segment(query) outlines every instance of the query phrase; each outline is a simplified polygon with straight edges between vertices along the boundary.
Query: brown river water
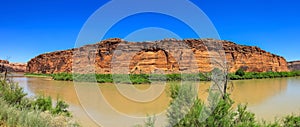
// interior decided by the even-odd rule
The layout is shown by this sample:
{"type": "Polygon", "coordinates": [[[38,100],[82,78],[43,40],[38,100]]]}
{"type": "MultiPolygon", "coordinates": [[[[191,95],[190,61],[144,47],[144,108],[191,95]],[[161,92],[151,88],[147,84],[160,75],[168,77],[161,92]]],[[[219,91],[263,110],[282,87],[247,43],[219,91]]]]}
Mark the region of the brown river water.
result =
{"type": "MultiPolygon", "coordinates": [[[[132,126],[141,123],[134,120],[123,119],[120,115],[116,115],[115,111],[125,116],[134,118],[135,117],[144,117],[148,115],[158,114],[164,114],[169,105],[170,99],[168,95],[167,89],[170,83],[167,83],[166,87],[151,87],[150,85],[133,85],[134,88],[141,91],[147,91],[147,94],[153,94],[154,100],[150,100],[146,102],[143,102],[130,99],[126,96],[124,96],[114,84],[107,83],[103,84],[97,84],[102,96],[106,100],[96,105],[95,96],[90,89],[81,89],[77,87],[82,92],[87,94],[80,94],[80,98],[84,98],[84,100],[79,101],[73,82],[63,81],[55,81],[48,78],[32,78],[20,76],[12,78],[23,87],[25,92],[31,97],[38,95],[44,95],[62,99],[68,103],[75,119],[83,126],[91,127],[100,124],[105,127],[110,126],[114,127],[121,126],[132,126]],[[101,103],[107,103],[114,111],[110,111],[110,109],[105,107],[105,105],[101,103]],[[86,103],[90,106],[85,107],[86,103]],[[165,90],[160,91],[163,88],[165,90]],[[88,116],[94,116],[91,118],[88,116]]],[[[236,103],[248,104],[248,109],[256,114],[257,119],[263,119],[269,121],[273,120],[277,117],[288,115],[292,113],[296,114],[300,114],[300,77],[294,77],[292,78],[264,79],[246,80],[233,81],[234,86],[231,92],[231,96],[236,103]]],[[[202,98],[208,95],[207,89],[210,87],[209,83],[202,82],[199,86],[198,95],[202,98]]],[[[121,88],[127,89],[130,94],[130,91],[128,85],[121,88]]]]}

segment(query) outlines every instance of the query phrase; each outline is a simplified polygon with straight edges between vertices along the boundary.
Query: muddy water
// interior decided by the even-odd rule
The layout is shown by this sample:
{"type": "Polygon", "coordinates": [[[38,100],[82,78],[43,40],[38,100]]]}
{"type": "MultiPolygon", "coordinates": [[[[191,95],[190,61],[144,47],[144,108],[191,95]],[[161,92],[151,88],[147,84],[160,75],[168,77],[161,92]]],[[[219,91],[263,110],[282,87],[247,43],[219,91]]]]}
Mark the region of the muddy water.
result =
{"type": "MultiPolygon", "coordinates": [[[[293,78],[269,79],[233,81],[233,84],[231,92],[231,96],[236,103],[247,103],[250,111],[254,112],[257,115],[258,119],[272,120],[276,117],[284,116],[293,113],[291,112],[300,114],[300,77],[295,77],[293,78]]],[[[77,97],[73,82],[56,81],[46,78],[38,78],[16,77],[13,79],[18,82],[28,94],[28,96],[43,95],[49,95],[55,98],[61,98],[70,104],[70,110],[74,113],[74,118],[84,126],[97,126],[97,124],[87,116],[92,114],[86,113],[77,97]]],[[[163,91],[153,100],[147,102],[143,102],[129,99],[128,97],[121,94],[118,89],[112,84],[98,84],[100,91],[105,99],[105,102],[117,112],[125,115],[134,117],[145,116],[148,114],[163,114],[168,107],[170,99],[167,90],[163,91]]],[[[111,121],[112,123],[106,122],[109,124],[116,126],[124,126],[128,121],[122,121],[122,119],[114,116],[112,112],[106,110],[103,105],[103,108],[99,108],[94,112],[101,112],[101,119],[108,119],[104,121],[111,121]],[[107,116],[113,116],[110,118],[107,116]]],[[[209,87],[209,83],[200,83],[198,93],[201,98],[205,98],[208,94],[207,90],[209,87]]],[[[88,94],[79,96],[87,100],[93,103],[94,99],[93,95],[89,94],[90,91],[84,91],[85,89],[80,90],[88,94]]],[[[133,87],[141,91],[145,91],[152,87],[148,85],[137,85],[133,87]]],[[[157,92],[150,92],[150,94],[157,94],[157,92]]],[[[169,82],[164,88],[167,89],[169,82]]],[[[130,121],[128,122],[135,123],[135,121],[130,121]]]]}

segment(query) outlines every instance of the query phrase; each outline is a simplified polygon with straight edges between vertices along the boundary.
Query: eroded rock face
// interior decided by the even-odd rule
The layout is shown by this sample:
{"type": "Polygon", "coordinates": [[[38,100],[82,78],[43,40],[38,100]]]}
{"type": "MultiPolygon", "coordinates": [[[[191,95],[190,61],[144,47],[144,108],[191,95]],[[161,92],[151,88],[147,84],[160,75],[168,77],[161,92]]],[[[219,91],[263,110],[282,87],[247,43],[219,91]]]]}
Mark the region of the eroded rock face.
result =
{"type": "Polygon", "coordinates": [[[0,60],[0,63],[3,64],[9,64],[9,61],[5,60],[0,60]]]}
{"type": "Polygon", "coordinates": [[[71,72],[72,68],[72,58],[74,49],[70,49],[72,50],[58,51],[55,52],[42,54],[30,60],[27,64],[27,72],[32,73],[41,73],[48,74],[64,72],[71,72]]]}
{"type": "Polygon", "coordinates": [[[292,62],[288,62],[288,67],[291,71],[295,71],[300,70],[300,61],[290,61],[292,62]]]}
{"type": "Polygon", "coordinates": [[[67,72],[69,73],[73,71],[77,73],[99,73],[103,74],[118,73],[177,73],[184,72],[188,73],[193,72],[208,72],[220,64],[224,66],[224,61],[227,61],[230,72],[234,72],[240,68],[242,68],[247,71],[256,72],[277,71],[275,72],[285,71],[289,71],[286,60],[282,57],[270,53],[253,46],[246,46],[238,45],[232,42],[219,40],[207,39],[202,40],[198,39],[182,40],[176,40],[172,39],[159,41],[138,43],[134,42],[127,42],[120,39],[110,39],[98,43],[68,50],[42,54],[30,60],[27,66],[27,71],[31,73],[54,73],[67,72]]]}
{"type": "Polygon", "coordinates": [[[9,61],[5,60],[0,60],[0,66],[1,64],[0,71],[1,72],[5,70],[3,70],[4,68],[7,69],[8,72],[25,72],[26,70],[27,64],[23,63],[10,63],[9,61]]]}

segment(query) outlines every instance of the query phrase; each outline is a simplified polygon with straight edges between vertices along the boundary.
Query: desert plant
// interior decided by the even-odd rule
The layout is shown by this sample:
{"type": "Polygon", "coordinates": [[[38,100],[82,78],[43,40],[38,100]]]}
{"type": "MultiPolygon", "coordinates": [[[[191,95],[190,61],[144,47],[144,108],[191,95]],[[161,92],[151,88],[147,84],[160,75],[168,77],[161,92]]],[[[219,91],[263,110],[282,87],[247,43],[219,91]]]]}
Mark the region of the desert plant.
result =
{"type": "Polygon", "coordinates": [[[43,112],[35,110],[19,110],[19,108],[11,105],[1,98],[0,99],[0,125],[1,127],[1,123],[6,126],[11,127],[58,127],[67,126],[74,127],[79,126],[78,124],[74,122],[70,122],[70,118],[66,117],[62,117],[43,112]]]}
{"type": "Polygon", "coordinates": [[[283,120],[283,126],[286,127],[300,127],[300,116],[290,115],[288,116],[286,116],[283,120]]]}
{"type": "Polygon", "coordinates": [[[4,80],[0,80],[0,96],[10,104],[19,104],[22,100],[27,94],[23,92],[23,88],[18,86],[18,84],[10,81],[4,80]]]}

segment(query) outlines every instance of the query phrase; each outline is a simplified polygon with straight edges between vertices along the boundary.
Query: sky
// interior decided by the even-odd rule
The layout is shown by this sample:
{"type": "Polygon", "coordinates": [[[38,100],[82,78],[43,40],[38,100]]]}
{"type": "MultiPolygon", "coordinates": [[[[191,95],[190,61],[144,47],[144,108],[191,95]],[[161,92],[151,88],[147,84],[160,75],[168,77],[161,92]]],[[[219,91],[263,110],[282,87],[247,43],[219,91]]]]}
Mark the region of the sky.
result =
{"type": "MultiPolygon", "coordinates": [[[[26,62],[40,54],[53,51],[69,49],[74,47],[79,33],[87,20],[96,10],[110,1],[107,0],[0,0],[0,59],[7,59],[12,62],[26,62]]],[[[218,32],[221,40],[229,40],[239,44],[246,45],[257,46],[267,51],[284,57],[289,61],[296,60],[300,60],[300,52],[299,48],[300,36],[300,1],[296,0],[202,0],[190,0],[206,14],[213,24],[218,32]]],[[[152,40],[157,40],[165,38],[198,38],[197,34],[181,21],[167,15],[152,13],[146,13],[144,14],[138,14],[127,17],[119,22],[108,31],[105,35],[104,39],[115,37],[119,37],[127,39],[131,41],[152,40]]],[[[128,1],[126,4],[136,4],[128,1]]],[[[116,8],[116,11],[123,11],[116,8]]],[[[177,9],[179,12],[184,10],[177,9]]],[[[172,4],[164,6],[172,6],[172,4]]]]}

